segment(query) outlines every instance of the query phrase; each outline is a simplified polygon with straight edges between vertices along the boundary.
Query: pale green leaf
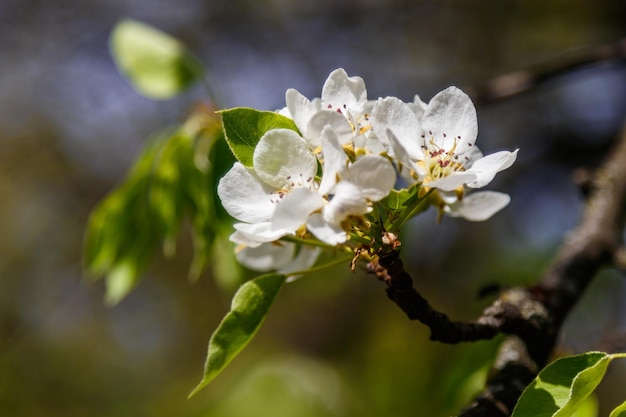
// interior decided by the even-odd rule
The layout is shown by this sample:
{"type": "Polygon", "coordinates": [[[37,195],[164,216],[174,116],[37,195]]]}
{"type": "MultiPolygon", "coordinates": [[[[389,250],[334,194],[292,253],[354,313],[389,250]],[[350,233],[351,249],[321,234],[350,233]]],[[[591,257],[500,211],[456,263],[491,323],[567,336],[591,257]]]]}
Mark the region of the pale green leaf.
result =
{"type": "Polygon", "coordinates": [[[583,354],[561,358],[544,368],[536,378],[525,390],[519,400],[513,412],[512,417],[567,417],[572,415],[586,398],[590,395],[600,382],[604,375],[607,367],[612,358],[608,354],[600,352],[589,352],[583,354]]]}
{"type": "Polygon", "coordinates": [[[137,263],[130,259],[126,259],[125,262],[116,263],[106,276],[106,286],[105,303],[112,306],[118,303],[129,294],[132,289],[137,285],[139,276],[137,263]]]}
{"type": "Polygon", "coordinates": [[[390,191],[387,197],[382,200],[382,203],[386,205],[389,209],[394,210],[398,210],[404,208],[408,203],[411,200],[416,196],[417,187],[412,187],[408,189],[394,190],[396,189],[390,191]]]}
{"type": "Polygon", "coordinates": [[[241,351],[250,341],[256,333],[265,318],[272,303],[285,280],[285,276],[281,274],[266,274],[249,281],[242,285],[233,298],[231,308],[211,337],[209,344],[203,379],[190,395],[194,395],[212,381],[241,351]]]}
{"type": "Polygon", "coordinates": [[[626,401],[624,402],[612,411],[609,417],[626,417],[626,401]]]}
{"type": "MultiPolygon", "coordinates": [[[[215,234],[215,229],[220,218],[215,206],[215,187],[213,170],[196,165],[198,139],[182,129],[177,129],[155,139],[143,150],[123,183],[109,194],[94,209],[89,220],[85,237],[84,256],[86,270],[96,278],[104,276],[107,288],[106,301],[109,305],[116,304],[135,287],[160,243],[166,255],[172,255],[175,249],[176,237],[185,218],[190,218],[194,250],[194,257],[189,274],[192,279],[198,277],[208,263],[208,256],[215,234]]],[[[220,130],[215,128],[216,136],[203,138],[211,142],[202,146],[202,152],[209,153],[212,159],[220,156],[213,153],[213,144],[221,138],[220,130]]]]}
{"type": "Polygon", "coordinates": [[[572,417],[599,417],[599,404],[597,396],[595,394],[591,394],[580,404],[572,415],[572,417]]]}
{"type": "Polygon", "coordinates": [[[169,35],[152,27],[134,20],[123,20],[114,27],[110,39],[110,50],[119,70],[126,76],[136,90],[147,97],[155,99],[165,99],[174,96],[187,88],[203,76],[203,68],[199,61],[191,55],[183,44],[169,35]]]}
{"type": "Polygon", "coordinates": [[[255,147],[263,135],[271,129],[284,128],[297,131],[297,128],[293,120],[274,112],[266,111],[261,111],[249,108],[234,108],[221,112],[226,140],[231,150],[239,162],[246,166],[251,167],[253,164],[253,155],[255,147]]]}

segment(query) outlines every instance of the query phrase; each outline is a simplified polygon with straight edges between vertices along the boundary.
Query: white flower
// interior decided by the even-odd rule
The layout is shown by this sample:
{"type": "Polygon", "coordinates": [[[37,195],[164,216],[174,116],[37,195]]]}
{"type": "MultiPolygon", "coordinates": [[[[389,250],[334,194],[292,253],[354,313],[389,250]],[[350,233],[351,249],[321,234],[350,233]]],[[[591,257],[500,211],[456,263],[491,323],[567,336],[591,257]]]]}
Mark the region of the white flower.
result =
{"type": "Polygon", "coordinates": [[[371,203],[384,198],[395,184],[395,169],[385,157],[367,154],[351,164],[331,126],[326,126],[321,135],[324,175],[320,183],[315,180],[318,164],[317,159],[308,148],[305,140],[296,133],[287,129],[270,130],[260,140],[253,154],[253,168],[248,168],[237,162],[218,184],[218,194],[227,212],[241,222],[234,225],[235,231],[230,238],[233,242],[252,248],[260,247],[264,243],[273,242],[284,236],[294,234],[305,225],[319,239],[330,244],[344,243],[348,239],[349,223],[343,223],[352,216],[360,216],[372,211],[371,203]]]}
{"type": "Polygon", "coordinates": [[[274,270],[285,274],[310,268],[315,262],[322,250],[318,247],[302,246],[298,252],[296,245],[290,242],[272,242],[270,243],[264,243],[259,246],[255,247],[244,246],[237,249],[235,253],[236,259],[243,265],[256,271],[265,272],[274,270]]]}
{"type": "Polygon", "coordinates": [[[510,201],[510,196],[504,193],[492,191],[482,191],[470,193],[460,201],[456,201],[443,207],[445,213],[452,217],[461,217],[471,221],[485,221],[502,209],[507,206],[510,201]]]}
{"type": "Polygon", "coordinates": [[[287,108],[296,125],[313,150],[321,145],[321,133],[325,126],[331,125],[342,145],[352,144],[354,148],[365,149],[373,153],[379,153],[385,150],[380,142],[373,137],[369,118],[374,102],[367,99],[367,92],[363,79],[357,76],[349,77],[345,71],[340,68],[331,73],[323,86],[321,98],[310,100],[294,89],[289,89],[286,93],[286,100],[287,108]]]}
{"type": "Polygon", "coordinates": [[[389,142],[401,173],[405,179],[421,182],[423,187],[437,189],[441,202],[440,209],[452,215],[457,215],[472,220],[484,217],[477,215],[477,211],[491,215],[508,204],[508,196],[492,192],[481,195],[476,195],[467,201],[463,199],[465,188],[481,188],[491,182],[497,173],[511,166],[517,158],[517,150],[513,152],[503,151],[484,156],[475,145],[478,130],[476,112],[473,104],[468,96],[456,87],[450,87],[435,96],[424,109],[419,98],[410,106],[396,98],[390,97],[379,100],[374,108],[371,119],[375,133],[389,142]],[[423,107],[423,115],[419,116],[423,107]]]}
{"type": "Polygon", "coordinates": [[[316,157],[310,152],[305,141],[296,132],[286,129],[275,129],[267,132],[259,141],[253,155],[253,168],[248,168],[237,162],[218,184],[218,194],[226,211],[233,217],[241,222],[234,225],[236,232],[230,237],[233,241],[251,246],[258,246],[262,243],[276,240],[286,235],[293,234],[305,223],[310,213],[322,207],[324,198],[316,191],[315,177],[318,165],[316,157]]]}
{"type": "Polygon", "coordinates": [[[345,155],[337,137],[331,127],[327,126],[322,133],[322,141],[324,153],[324,176],[320,185],[320,192],[331,196],[330,200],[323,208],[322,213],[313,213],[308,220],[307,227],[318,239],[333,245],[343,243],[348,239],[347,226],[343,223],[352,216],[361,216],[372,211],[371,203],[378,201],[387,196],[397,180],[395,170],[390,162],[386,158],[376,155],[365,155],[350,164],[346,164],[345,155]]]}

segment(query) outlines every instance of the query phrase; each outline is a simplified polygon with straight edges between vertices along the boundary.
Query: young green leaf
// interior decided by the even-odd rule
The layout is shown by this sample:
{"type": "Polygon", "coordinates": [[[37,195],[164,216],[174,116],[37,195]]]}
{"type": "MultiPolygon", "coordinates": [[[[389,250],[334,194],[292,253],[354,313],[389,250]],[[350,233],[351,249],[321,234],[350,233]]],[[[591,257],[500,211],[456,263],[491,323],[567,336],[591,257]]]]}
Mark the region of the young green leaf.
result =
{"type": "Polygon", "coordinates": [[[190,54],[183,44],[169,35],[145,24],[132,20],[123,20],[114,27],[110,39],[110,50],[119,70],[126,76],[137,91],[147,97],[155,99],[166,99],[174,96],[187,88],[202,77],[204,71],[200,61],[190,54]]]}
{"type": "Polygon", "coordinates": [[[95,277],[105,276],[107,289],[106,302],[111,306],[124,298],[138,283],[158,244],[162,243],[166,255],[174,254],[176,237],[184,218],[190,218],[194,250],[194,257],[190,271],[190,278],[197,278],[207,265],[208,257],[215,235],[215,230],[220,219],[215,206],[215,179],[211,167],[203,167],[196,162],[199,153],[212,160],[217,158],[228,159],[228,151],[222,156],[214,153],[213,146],[222,138],[220,129],[214,129],[215,135],[198,136],[181,129],[176,129],[153,140],[137,159],[125,181],[108,195],[94,209],[90,217],[85,237],[84,257],[86,270],[95,277]],[[199,140],[209,141],[199,146],[199,140]]]}
{"type": "Polygon", "coordinates": [[[297,128],[293,120],[274,112],[266,111],[261,111],[249,108],[235,108],[222,111],[221,112],[226,140],[231,150],[239,162],[246,166],[251,167],[253,164],[253,156],[254,150],[261,137],[268,131],[272,129],[283,128],[289,129],[297,131],[297,128]]]}
{"type": "Polygon", "coordinates": [[[624,402],[612,411],[609,417],[626,417],[626,401],[624,402]]]}
{"type": "Polygon", "coordinates": [[[525,390],[519,400],[513,412],[512,417],[567,417],[572,415],[583,401],[590,395],[600,382],[612,357],[606,353],[598,352],[588,352],[583,354],[561,358],[544,368],[536,378],[525,390]]]}
{"type": "Polygon", "coordinates": [[[209,344],[203,379],[197,387],[191,392],[190,397],[194,395],[211,382],[250,341],[256,333],[263,321],[280,288],[285,281],[285,276],[281,274],[265,274],[245,283],[236,293],[232,301],[231,308],[211,337],[209,344]]]}

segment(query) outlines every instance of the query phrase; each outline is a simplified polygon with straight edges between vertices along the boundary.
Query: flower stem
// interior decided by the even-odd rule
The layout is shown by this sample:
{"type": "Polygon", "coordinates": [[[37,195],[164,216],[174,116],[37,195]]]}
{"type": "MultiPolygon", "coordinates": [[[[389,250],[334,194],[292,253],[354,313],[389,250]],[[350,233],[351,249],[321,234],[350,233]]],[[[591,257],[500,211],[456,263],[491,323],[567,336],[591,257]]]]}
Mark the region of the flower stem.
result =
{"type": "Polygon", "coordinates": [[[286,274],[287,277],[292,276],[303,275],[308,273],[315,272],[337,265],[343,263],[348,263],[352,260],[353,256],[346,257],[342,257],[320,265],[304,270],[290,272],[286,274]]]}
{"type": "Polygon", "coordinates": [[[311,246],[324,248],[325,249],[329,249],[336,250],[338,246],[331,245],[321,241],[314,239],[306,239],[300,238],[292,235],[288,235],[281,238],[281,240],[299,244],[311,246]]]}
{"type": "Polygon", "coordinates": [[[426,210],[429,206],[428,202],[428,198],[433,191],[431,188],[422,198],[417,198],[413,204],[405,209],[401,214],[387,229],[389,231],[399,231],[402,227],[408,220],[421,212],[426,210]]]}

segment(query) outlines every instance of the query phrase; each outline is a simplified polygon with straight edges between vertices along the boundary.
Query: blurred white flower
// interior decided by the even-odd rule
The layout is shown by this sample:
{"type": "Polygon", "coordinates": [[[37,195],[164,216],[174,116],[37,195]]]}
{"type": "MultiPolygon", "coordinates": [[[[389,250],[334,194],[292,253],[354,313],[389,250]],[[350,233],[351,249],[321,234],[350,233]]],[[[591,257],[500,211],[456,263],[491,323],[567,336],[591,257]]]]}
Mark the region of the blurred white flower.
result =
{"type": "Polygon", "coordinates": [[[262,272],[275,271],[286,274],[307,269],[313,265],[321,252],[321,248],[317,247],[303,246],[297,250],[296,244],[289,242],[271,242],[264,243],[256,247],[243,246],[237,249],[235,253],[236,259],[243,265],[250,269],[262,272]]]}

